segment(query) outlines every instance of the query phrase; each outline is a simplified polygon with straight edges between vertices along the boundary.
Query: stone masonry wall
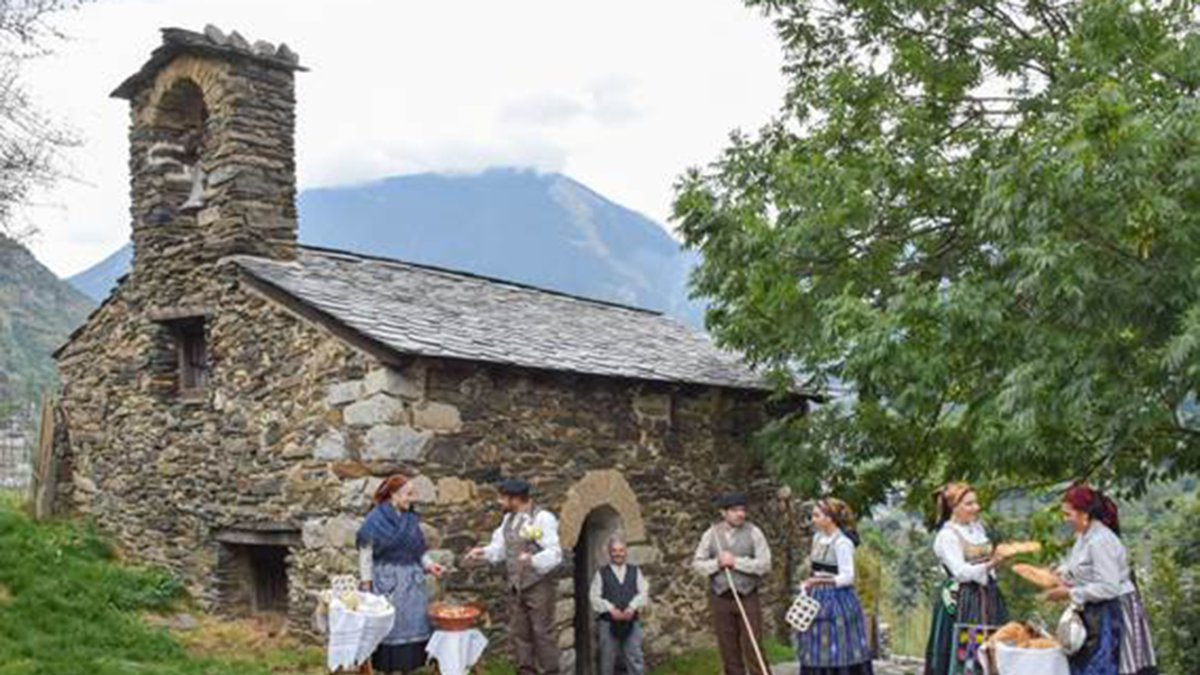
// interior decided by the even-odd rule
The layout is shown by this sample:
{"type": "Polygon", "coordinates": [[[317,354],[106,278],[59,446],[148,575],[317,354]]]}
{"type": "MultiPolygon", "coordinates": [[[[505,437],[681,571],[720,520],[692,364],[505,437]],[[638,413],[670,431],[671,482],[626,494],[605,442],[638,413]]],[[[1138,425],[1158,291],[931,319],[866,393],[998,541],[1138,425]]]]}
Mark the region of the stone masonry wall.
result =
{"type": "MultiPolygon", "coordinates": [[[[217,533],[226,529],[297,529],[303,543],[290,552],[290,612],[295,626],[306,626],[315,601],[312,593],[326,587],[330,574],[354,572],[353,536],[381,477],[400,470],[417,474],[429,542],[446,563],[486,538],[499,519],[493,485],[500,476],[519,475],[534,481],[539,501],[562,516],[564,536],[572,541],[591,509],[606,505],[622,516],[635,555],[653,582],[654,610],[647,619],[651,654],[665,654],[708,644],[705,586],[687,567],[697,539],[716,515],[710,499],[728,488],[746,489],[755,497],[751,515],[769,534],[778,560],[766,604],[781,611],[785,542],[800,535],[781,529],[786,504],[747,448],[747,438],[761,420],[762,402],[747,394],[435,360],[409,359],[389,367],[245,289],[230,266],[215,279],[219,301],[207,324],[212,370],[204,398],[182,400],[170,388],[169,336],[147,317],[145,300],[128,284],[102,308],[62,356],[63,399],[72,480],[61,497],[71,510],[94,517],[134,559],[171,566],[206,605],[216,606],[217,533]]],[[[453,597],[484,599],[503,645],[504,595],[499,570],[458,566],[443,584],[453,597]]],[[[560,641],[571,656],[573,608],[569,550],[561,576],[560,641]]]]}

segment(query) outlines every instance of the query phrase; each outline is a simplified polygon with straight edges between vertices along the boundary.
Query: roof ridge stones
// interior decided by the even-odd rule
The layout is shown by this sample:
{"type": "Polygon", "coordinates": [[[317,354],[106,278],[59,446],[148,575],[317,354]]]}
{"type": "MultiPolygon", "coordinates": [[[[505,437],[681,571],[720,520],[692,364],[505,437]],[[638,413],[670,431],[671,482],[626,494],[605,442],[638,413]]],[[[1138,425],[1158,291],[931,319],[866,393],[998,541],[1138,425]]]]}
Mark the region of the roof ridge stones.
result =
{"type": "Polygon", "coordinates": [[[298,54],[282,42],[277,46],[265,40],[250,41],[236,30],[227,33],[209,23],[201,32],[175,27],[161,28],[162,44],[155,48],[150,57],[139,70],[120,84],[111,94],[115,98],[131,99],[143,85],[154,77],[156,73],[178,55],[191,53],[221,58],[245,59],[269,67],[291,71],[308,71],[306,67],[300,65],[298,54]]]}

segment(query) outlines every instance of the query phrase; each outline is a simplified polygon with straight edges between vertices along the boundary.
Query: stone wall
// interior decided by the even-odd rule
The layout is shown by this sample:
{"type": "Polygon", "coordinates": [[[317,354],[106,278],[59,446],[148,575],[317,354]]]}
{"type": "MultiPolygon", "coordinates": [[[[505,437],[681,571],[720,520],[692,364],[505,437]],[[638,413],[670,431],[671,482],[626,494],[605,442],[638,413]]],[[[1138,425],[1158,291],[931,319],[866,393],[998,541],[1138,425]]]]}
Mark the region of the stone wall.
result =
{"type": "MultiPolygon", "coordinates": [[[[166,383],[171,377],[166,335],[148,315],[135,287],[125,284],[62,355],[63,401],[72,481],[61,497],[73,511],[95,517],[132,558],[171,566],[206,605],[217,606],[217,538],[223,531],[295,528],[302,543],[290,551],[290,610],[295,626],[304,626],[314,605],[313,591],[326,587],[330,574],[354,572],[353,536],[381,477],[400,470],[417,475],[429,541],[446,563],[486,538],[498,521],[493,483],[502,476],[517,475],[533,480],[541,503],[561,514],[564,544],[573,546],[586,516],[596,508],[609,507],[620,515],[634,554],[652,579],[655,609],[648,618],[652,653],[661,654],[711,643],[705,624],[705,586],[687,567],[696,541],[715,516],[710,499],[732,486],[754,495],[753,518],[768,531],[780,564],[767,594],[768,605],[782,610],[783,564],[788,538],[795,547],[799,533],[782,531],[784,502],[746,445],[761,418],[763,405],[756,395],[438,360],[402,359],[386,365],[244,288],[235,271],[227,266],[214,279],[222,291],[207,324],[212,364],[209,385],[202,399],[181,399],[166,383]]],[[[483,597],[497,629],[505,620],[499,571],[459,566],[445,581],[443,590],[456,597],[483,597]]],[[[572,646],[573,607],[569,550],[558,617],[564,647],[572,646]]]]}

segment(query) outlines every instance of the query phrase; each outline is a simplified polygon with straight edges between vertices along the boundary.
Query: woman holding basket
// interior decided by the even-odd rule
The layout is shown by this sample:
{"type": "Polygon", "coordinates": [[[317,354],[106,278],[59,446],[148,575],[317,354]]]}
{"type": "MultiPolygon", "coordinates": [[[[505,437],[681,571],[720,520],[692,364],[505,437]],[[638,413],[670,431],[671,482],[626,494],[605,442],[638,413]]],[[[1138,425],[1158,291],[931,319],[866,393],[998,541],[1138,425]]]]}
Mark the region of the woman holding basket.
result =
{"type": "Polygon", "coordinates": [[[937,533],[934,543],[934,551],[947,575],[934,599],[933,618],[926,654],[924,675],[945,675],[951,671],[953,663],[951,651],[955,643],[955,624],[975,626],[1000,626],[1008,621],[1007,609],[998,589],[994,569],[1001,561],[979,518],[981,507],[974,489],[968,483],[956,482],[947,485],[935,495],[937,504],[937,533]]]}
{"type": "Polygon", "coordinates": [[[394,475],[381,483],[373,498],[374,505],[357,534],[356,545],[359,551],[360,575],[364,589],[387,597],[395,610],[395,620],[391,632],[385,637],[372,657],[372,666],[376,673],[409,673],[425,665],[427,657],[425,647],[432,633],[428,615],[428,602],[425,580],[426,572],[440,578],[444,568],[429,558],[418,515],[412,510],[413,486],[404,475],[394,475]]]}
{"type": "Polygon", "coordinates": [[[803,583],[803,590],[820,603],[820,609],[808,630],[797,635],[797,646],[801,675],[873,675],[872,656],[867,637],[865,617],[854,589],[855,576],[854,557],[857,540],[854,525],[854,516],[849,506],[839,499],[825,498],[817,502],[812,508],[812,522],[815,529],[811,559],[812,576],[803,583]]]}

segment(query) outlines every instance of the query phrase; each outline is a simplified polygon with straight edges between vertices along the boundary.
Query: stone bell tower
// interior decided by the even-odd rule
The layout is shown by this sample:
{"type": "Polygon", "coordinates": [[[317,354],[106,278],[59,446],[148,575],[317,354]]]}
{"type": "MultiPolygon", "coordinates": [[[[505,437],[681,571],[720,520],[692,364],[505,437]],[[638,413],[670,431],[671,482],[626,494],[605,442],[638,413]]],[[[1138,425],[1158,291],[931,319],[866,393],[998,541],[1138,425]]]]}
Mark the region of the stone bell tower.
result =
{"type": "Polygon", "coordinates": [[[134,247],[133,281],[139,286],[151,284],[164,302],[186,296],[195,276],[225,255],[245,254],[282,259],[295,258],[297,234],[294,135],[295,106],[294,73],[303,69],[296,54],[283,44],[277,47],[263,40],[252,44],[235,31],[227,35],[210,25],[201,33],[175,28],[162,29],[163,41],[140,70],[118,86],[111,96],[131,101],[130,153],[132,236],[134,247]]]}

